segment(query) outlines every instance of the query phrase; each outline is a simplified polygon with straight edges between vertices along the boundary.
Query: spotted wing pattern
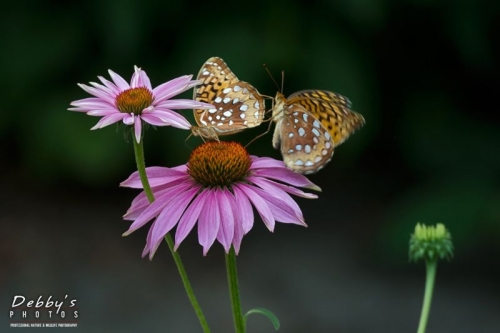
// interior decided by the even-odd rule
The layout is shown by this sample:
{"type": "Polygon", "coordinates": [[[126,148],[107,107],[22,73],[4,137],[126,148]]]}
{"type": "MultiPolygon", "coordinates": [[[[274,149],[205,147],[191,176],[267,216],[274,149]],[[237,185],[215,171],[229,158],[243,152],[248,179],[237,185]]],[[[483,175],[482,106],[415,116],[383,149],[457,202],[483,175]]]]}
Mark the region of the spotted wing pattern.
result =
{"type": "Polygon", "coordinates": [[[298,104],[302,106],[322,123],[327,129],[333,138],[335,148],[342,143],[353,133],[364,125],[365,121],[362,115],[351,110],[351,103],[348,98],[336,93],[322,90],[303,90],[290,95],[287,100],[287,104],[298,104]]]}
{"type": "Polygon", "coordinates": [[[273,142],[276,149],[279,144],[284,162],[286,166],[296,172],[304,174],[312,174],[322,169],[332,159],[334,144],[332,138],[327,129],[312,115],[303,107],[298,104],[292,104],[290,105],[285,105],[282,111],[283,116],[276,125],[273,142]]]}
{"type": "Polygon", "coordinates": [[[228,135],[236,133],[248,128],[254,127],[260,125],[263,120],[265,111],[264,99],[254,87],[246,82],[238,80],[236,76],[222,59],[217,57],[212,57],[205,62],[198,74],[197,79],[203,82],[195,89],[193,98],[198,101],[211,104],[215,107],[207,110],[197,109],[194,110],[194,117],[199,127],[193,126],[193,134],[203,136],[210,139],[214,136],[228,135]]]}
{"type": "Polygon", "coordinates": [[[279,91],[276,96],[274,102],[272,119],[276,124],[273,140],[273,145],[276,149],[280,148],[285,165],[290,169],[298,173],[307,174],[315,173],[324,167],[332,158],[335,147],[341,144],[351,134],[365,123],[363,116],[350,110],[351,103],[346,97],[332,92],[317,90],[304,90],[293,94],[287,99],[279,91]]]}

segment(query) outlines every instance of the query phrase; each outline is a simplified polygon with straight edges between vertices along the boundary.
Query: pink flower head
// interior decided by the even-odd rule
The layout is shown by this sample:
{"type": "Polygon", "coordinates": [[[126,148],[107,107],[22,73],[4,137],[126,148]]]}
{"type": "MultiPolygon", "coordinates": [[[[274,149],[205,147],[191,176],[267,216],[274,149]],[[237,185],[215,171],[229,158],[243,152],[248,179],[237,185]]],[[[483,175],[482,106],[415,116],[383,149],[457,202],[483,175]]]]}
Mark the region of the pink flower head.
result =
{"type": "MultiPolygon", "coordinates": [[[[198,221],[198,239],[205,256],[216,239],[222,244],[227,253],[232,245],[238,254],[243,236],[251,230],[254,221],[253,204],[268,229],[273,232],[276,221],[306,226],[301,210],[288,193],[307,198],[318,198],[313,194],[304,192],[295,187],[301,187],[317,190],[321,190],[304,176],[293,172],[286,168],[283,162],[269,158],[252,156],[238,143],[218,142],[206,142],[194,150],[187,165],[181,165],[173,168],[159,167],[148,167],[146,171],[156,200],[150,204],[143,190],[134,200],[123,219],[134,221],[124,235],[129,235],[156,217],[150,227],[145,248],[143,252],[143,257],[149,254],[150,260],[167,233],[177,226],[175,237],[175,250],[179,246],[198,221]]],[[[136,172],[120,185],[126,187],[143,188],[139,176],[136,172]]]]}
{"type": "Polygon", "coordinates": [[[84,90],[95,97],[78,100],[69,104],[75,107],[67,109],[73,111],[84,112],[88,115],[104,117],[91,129],[99,129],[120,121],[127,125],[134,125],[135,139],[140,143],[142,128],[142,121],[155,126],[171,126],[183,129],[190,129],[192,125],[182,116],[171,109],[201,109],[212,108],[212,105],[196,101],[179,99],[171,101],[171,98],[199,84],[198,80],[191,80],[192,75],[185,75],[162,84],[153,89],[146,72],[135,66],[135,71],[132,76],[130,84],[119,75],[109,69],[109,73],[113,83],[100,76],[98,77],[102,84],[91,82],[91,86],[77,84],[84,90]]]}

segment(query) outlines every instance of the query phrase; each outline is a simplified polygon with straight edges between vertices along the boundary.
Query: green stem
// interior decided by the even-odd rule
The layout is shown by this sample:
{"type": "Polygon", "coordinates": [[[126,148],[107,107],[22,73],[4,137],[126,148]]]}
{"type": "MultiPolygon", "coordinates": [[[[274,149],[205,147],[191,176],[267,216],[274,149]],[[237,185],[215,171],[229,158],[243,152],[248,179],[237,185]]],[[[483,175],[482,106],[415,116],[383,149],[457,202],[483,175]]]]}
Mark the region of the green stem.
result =
{"type": "Polygon", "coordinates": [[[433,260],[426,260],[426,282],[424,298],[422,310],[420,320],[419,327],[417,333],[425,333],[426,328],[430,310],[433,292],[436,274],[437,266],[437,260],[435,259],[433,260]]]}
{"type": "Polygon", "coordinates": [[[245,333],[245,324],[244,319],[242,313],[240,300],[239,293],[236,262],[236,257],[235,252],[232,246],[229,253],[225,255],[226,261],[227,276],[229,288],[232,309],[235,328],[235,333],[245,333]]]}
{"type": "MultiPolygon", "coordinates": [[[[175,262],[182,280],[185,290],[203,329],[204,333],[210,333],[210,329],[199,304],[195,296],[180,256],[174,249],[174,242],[170,234],[167,233],[165,238],[175,262]]],[[[142,143],[137,143],[134,137],[133,141],[134,143],[134,149],[137,168],[145,193],[150,203],[152,203],[155,199],[148,180],[146,172],[143,147],[142,143]]]]}

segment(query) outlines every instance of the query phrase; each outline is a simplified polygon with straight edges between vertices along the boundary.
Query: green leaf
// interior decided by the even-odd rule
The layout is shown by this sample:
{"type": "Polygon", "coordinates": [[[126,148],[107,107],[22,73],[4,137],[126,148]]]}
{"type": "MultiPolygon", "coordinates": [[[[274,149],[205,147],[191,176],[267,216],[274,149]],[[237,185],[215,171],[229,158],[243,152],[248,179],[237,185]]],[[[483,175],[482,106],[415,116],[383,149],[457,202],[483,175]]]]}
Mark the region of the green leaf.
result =
{"type": "Polygon", "coordinates": [[[249,310],[244,316],[245,324],[250,314],[261,314],[267,317],[272,323],[275,329],[275,330],[279,330],[280,324],[279,319],[270,311],[264,308],[256,308],[249,310]]]}

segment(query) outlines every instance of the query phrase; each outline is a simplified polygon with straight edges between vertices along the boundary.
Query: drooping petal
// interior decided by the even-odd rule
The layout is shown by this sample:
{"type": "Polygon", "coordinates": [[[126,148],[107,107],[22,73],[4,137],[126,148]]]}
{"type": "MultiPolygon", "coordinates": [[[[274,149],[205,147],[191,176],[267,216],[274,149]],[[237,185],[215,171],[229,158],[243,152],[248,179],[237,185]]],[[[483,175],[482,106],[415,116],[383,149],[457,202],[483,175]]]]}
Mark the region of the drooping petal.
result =
{"type": "Polygon", "coordinates": [[[93,130],[103,128],[107,126],[122,120],[123,118],[127,116],[127,114],[119,113],[114,113],[100,119],[97,124],[93,127],[90,129],[93,130]]]}
{"type": "Polygon", "coordinates": [[[141,138],[142,122],[140,118],[141,117],[137,117],[137,118],[134,125],[134,132],[137,144],[138,143],[140,143],[141,138]]]}
{"type": "Polygon", "coordinates": [[[191,188],[191,189],[181,192],[170,200],[164,207],[162,211],[157,218],[154,227],[151,238],[150,247],[150,259],[151,259],[165,236],[177,223],[187,207],[197,192],[199,188],[191,188]]]}
{"type": "Polygon", "coordinates": [[[238,205],[236,204],[235,197],[230,192],[226,192],[226,195],[231,208],[234,219],[234,232],[232,244],[237,255],[239,253],[242,240],[245,233],[244,228],[243,230],[242,216],[240,213],[238,205]]]}
{"type": "Polygon", "coordinates": [[[318,186],[311,182],[304,176],[300,174],[294,172],[285,168],[262,168],[264,169],[253,170],[253,175],[269,178],[298,187],[302,187],[314,190],[321,191],[321,190],[318,186]]]}
{"type": "MultiPolygon", "coordinates": [[[[194,226],[204,206],[207,195],[207,191],[203,190],[198,195],[187,209],[181,218],[179,222],[176,230],[175,241],[175,245],[174,250],[176,251],[182,242],[187,236],[194,226]]],[[[198,188],[199,192],[202,188],[200,185],[198,188]]]]}
{"type": "MultiPolygon", "coordinates": [[[[123,219],[128,220],[135,220],[148,208],[150,204],[149,200],[143,191],[140,195],[135,198],[126,213],[123,217],[123,219]]],[[[158,198],[162,196],[166,193],[177,190],[186,188],[187,185],[193,182],[188,182],[184,180],[180,179],[176,181],[165,185],[159,186],[153,189],[154,198],[158,198]]]]}
{"type": "Polygon", "coordinates": [[[132,224],[129,228],[123,235],[126,236],[130,234],[141,227],[148,222],[153,218],[157,216],[170,201],[175,194],[178,193],[189,190],[193,185],[186,183],[181,184],[181,185],[164,190],[163,194],[158,196],[153,203],[150,204],[144,211],[132,224]]]}
{"type": "Polygon", "coordinates": [[[256,187],[251,187],[254,192],[258,195],[266,202],[270,209],[275,220],[284,223],[289,223],[307,226],[304,221],[304,219],[300,210],[297,205],[298,212],[294,207],[296,204],[291,197],[286,201],[279,197],[272,196],[268,192],[256,187]]]}
{"type": "Polygon", "coordinates": [[[225,190],[217,189],[215,193],[217,197],[220,214],[220,224],[219,229],[217,235],[217,239],[223,246],[226,252],[228,254],[233,240],[234,234],[234,222],[233,211],[225,190]]]}
{"type": "Polygon", "coordinates": [[[233,190],[235,198],[235,202],[237,206],[237,211],[240,218],[244,234],[248,233],[252,229],[254,221],[254,216],[252,207],[250,202],[248,198],[245,193],[236,186],[233,186],[233,190]]]}
{"type": "Polygon", "coordinates": [[[203,248],[203,255],[205,256],[215,240],[218,232],[220,221],[219,210],[218,206],[217,197],[214,192],[214,190],[208,189],[206,190],[207,194],[205,204],[200,214],[198,224],[198,239],[200,244],[203,248]]]}
{"type": "Polygon", "coordinates": [[[319,197],[316,194],[305,192],[297,188],[270,180],[270,179],[252,176],[251,176],[247,178],[249,181],[254,182],[261,187],[262,184],[267,184],[273,187],[274,188],[278,188],[288,193],[301,197],[309,199],[314,199],[319,197]]]}
{"type": "MultiPolygon", "coordinates": [[[[252,182],[256,185],[260,187],[265,193],[270,195],[271,198],[276,198],[282,201],[287,203],[287,206],[291,208],[295,212],[295,216],[300,220],[303,220],[303,216],[301,211],[297,203],[291,198],[289,194],[284,191],[280,188],[275,186],[269,182],[269,180],[263,178],[253,177],[249,177],[248,180],[252,182]]],[[[276,219],[280,221],[279,219],[275,217],[276,219]]]]}
{"type": "Polygon", "coordinates": [[[146,243],[145,248],[144,248],[141,256],[142,256],[143,259],[150,251],[149,245],[151,241],[151,239],[153,228],[156,222],[156,221],[157,220],[153,221],[149,229],[148,234],[146,238],[146,243]]]}
{"type": "MultiPolygon", "coordinates": [[[[183,170],[179,170],[178,168],[156,167],[147,167],[146,170],[146,174],[151,187],[154,187],[170,183],[179,179],[188,179],[189,175],[183,170]]],[[[143,188],[142,183],[140,179],[139,173],[136,171],[130,175],[127,179],[120,184],[121,187],[139,188],[143,188]]]]}
{"type": "Polygon", "coordinates": [[[265,200],[264,200],[255,192],[255,188],[242,183],[235,185],[232,187],[241,189],[244,193],[250,200],[253,204],[257,210],[267,228],[272,232],[274,231],[275,221],[273,214],[271,210],[265,200]]]}

